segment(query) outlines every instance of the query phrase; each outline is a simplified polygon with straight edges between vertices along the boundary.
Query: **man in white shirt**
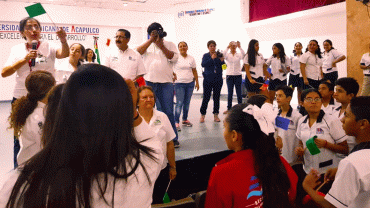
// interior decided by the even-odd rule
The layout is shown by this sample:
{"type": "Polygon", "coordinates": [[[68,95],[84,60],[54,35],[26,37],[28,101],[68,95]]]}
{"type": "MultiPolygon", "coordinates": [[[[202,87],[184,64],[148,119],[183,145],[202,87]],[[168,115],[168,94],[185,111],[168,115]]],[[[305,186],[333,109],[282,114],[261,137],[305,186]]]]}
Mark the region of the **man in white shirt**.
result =
{"type": "Polygon", "coordinates": [[[316,203],[325,208],[338,207],[342,208],[351,207],[370,207],[370,153],[370,111],[368,110],[370,107],[370,97],[366,96],[367,97],[356,97],[352,99],[350,105],[347,106],[345,113],[345,117],[342,119],[343,127],[347,135],[354,136],[358,144],[354,148],[349,155],[349,156],[340,161],[338,169],[330,169],[325,175],[325,181],[331,180],[335,177],[333,184],[327,195],[324,197],[319,195],[314,188],[320,184],[319,179],[314,169],[309,173],[303,182],[303,186],[306,191],[316,203]]]}
{"type": "Polygon", "coordinates": [[[174,64],[177,62],[179,55],[176,45],[172,42],[166,41],[163,39],[167,34],[159,23],[154,22],[148,27],[147,31],[150,36],[148,40],[137,48],[137,51],[142,55],[144,63],[147,73],[144,77],[147,85],[152,87],[156,97],[156,102],[157,110],[164,112],[167,115],[176,134],[174,141],[175,147],[179,147],[178,136],[177,131],[175,126],[173,105],[174,91],[174,87],[173,82],[175,78],[174,76],[173,69],[174,64]]]}
{"type": "Polygon", "coordinates": [[[112,49],[108,55],[105,59],[103,65],[111,68],[117,71],[122,77],[126,79],[130,79],[134,81],[143,76],[146,72],[143,61],[140,54],[136,51],[133,50],[128,47],[128,44],[130,40],[131,35],[129,31],[124,29],[119,29],[116,33],[115,40],[116,38],[116,44],[117,48],[112,49]]]}

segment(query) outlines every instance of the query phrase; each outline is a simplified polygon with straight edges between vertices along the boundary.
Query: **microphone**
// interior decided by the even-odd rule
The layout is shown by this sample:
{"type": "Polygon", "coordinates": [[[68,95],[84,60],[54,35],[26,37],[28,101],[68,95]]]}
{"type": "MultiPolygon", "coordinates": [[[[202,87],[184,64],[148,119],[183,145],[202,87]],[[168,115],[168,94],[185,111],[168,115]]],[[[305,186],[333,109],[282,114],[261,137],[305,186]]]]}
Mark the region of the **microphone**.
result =
{"type": "MultiPolygon", "coordinates": [[[[37,50],[38,41],[37,40],[33,40],[32,43],[32,50],[37,50]]],[[[31,66],[35,66],[35,59],[31,59],[31,66]]]]}

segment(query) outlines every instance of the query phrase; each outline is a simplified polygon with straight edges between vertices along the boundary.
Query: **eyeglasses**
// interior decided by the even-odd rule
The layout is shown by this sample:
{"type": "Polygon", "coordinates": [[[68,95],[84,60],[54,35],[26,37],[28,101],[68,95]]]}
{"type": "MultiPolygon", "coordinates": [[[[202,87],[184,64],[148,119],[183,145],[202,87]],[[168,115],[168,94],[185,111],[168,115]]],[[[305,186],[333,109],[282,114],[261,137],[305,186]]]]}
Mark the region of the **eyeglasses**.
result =
{"type": "Polygon", "coordinates": [[[37,25],[27,25],[23,28],[27,30],[33,30],[31,29],[38,30],[41,28],[37,25]]]}
{"type": "Polygon", "coordinates": [[[323,100],[320,98],[305,98],[304,100],[310,103],[314,102],[312,101],[316,102],[320,102],[323,100]]]}
{"type": "Polygon", "coordinates": [[[113,38],[118,39],[125,39],[127,37],[121,36],[116,36],[113,38]]]}

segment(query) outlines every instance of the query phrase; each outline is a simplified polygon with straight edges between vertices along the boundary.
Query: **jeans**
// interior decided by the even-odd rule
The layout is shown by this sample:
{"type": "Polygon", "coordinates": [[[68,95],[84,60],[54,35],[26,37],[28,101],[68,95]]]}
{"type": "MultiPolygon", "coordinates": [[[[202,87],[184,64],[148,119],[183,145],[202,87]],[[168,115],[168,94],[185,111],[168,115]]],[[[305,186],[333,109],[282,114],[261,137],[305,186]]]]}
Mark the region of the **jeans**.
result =
{"type": "Polygon", "coordinates": [[[238,104],[241,104],[242,102],[241,88],[242,82],[242,75],[228,75],[226,76],[226,80],[228,91],[228,99],[227,110],[230,110],[231,106],[232,108],[233,91],[234,85],[236,91],[238,104]]]}
{"type": "Polygon", "coordinates": [[[166,114],[168,117],[170,121],[172,127],[176,135],[177,136],[174,138],[174,142],[178,140],[178,135],[175,124],[174,117],[174,106],[173,100],[174,98],[174,87],[173,83],[155,83],[147,81],[146,80],[146,84],[151,87],[152,87],[156,98],[156,102],[157,110],[162,112],[166,114]]]}
{"type": "Polygon", "coordinates": [[[194,80],[193,82],[187,83],[175,83],[175,90],[177,101],[175,108],[175,123],[179,123],[179,118],[181,114],[181,110],[183,109],[183,113],[182,120],[185,121],[187,120],[189,110],[190,102],[193,92],[195,84],[194,80]]]}
{"type": "Polygon", "coordinates": [[[213,91],[213,101],[214,103],[213,114],[217,114],[219,113],[220,101],[220,94],[223,83],[223,81],[222,79],[218,80],[209,80],[205,78],[203,81],[203,99],[202,104],[200,110],[201,115],[206,115],[207,107],[208,107],[208,103],[210,99],[212,91],[213,91]]]}
{"type": "MultiPolygon", "coordinates": [[[[15,131],[14,133],[14,145],[13,149],[14,155],[14,159],[13,157],[14,161],[13,160],[14,164],[14,169],[18,167],[17,158],[17,156],[20,150],[20,145],[19,138],[15,135],[15,131]]],[[[11,104],[12,104],[18,99],[13,97],[13,101],[12,99],[11,104]]]]}

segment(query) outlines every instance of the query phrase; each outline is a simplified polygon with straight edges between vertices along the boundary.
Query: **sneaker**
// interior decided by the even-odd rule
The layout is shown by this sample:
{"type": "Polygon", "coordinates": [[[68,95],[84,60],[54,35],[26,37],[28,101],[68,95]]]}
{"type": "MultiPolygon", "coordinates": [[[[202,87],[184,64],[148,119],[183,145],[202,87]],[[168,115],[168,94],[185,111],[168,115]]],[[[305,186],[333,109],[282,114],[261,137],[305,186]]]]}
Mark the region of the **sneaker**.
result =
{"type": "Polygon", "coordinates": [[[180,143],[177,141],[173,140],[174,146],[174,148],[179,148],[180,147],[180,143]]]}
{"type": "Polygon", "coordinates": [[[200,122],[200,123],[204,123],[205,121],[205,115],[201,115],[200,122]]]}
{"type": "Polygon", "coordinates": [[[218,114],[214,114],[214,122],[220,122],[221,121],[218,116],[218,114]]]}
{"type": "Polygon", "coordinates": [[[175,123],[176,128],[178,132],[181,131],[181,128],[179,124],[177,123],[175,123]]]}
{"type": "Polygon", "coordinates": [[[186,120],[182,122],[183,125],[188,127],[192,127],[194,125],[188,120],[186,120]]]}
{"type": "Polygon", "coordinates": [[[228,112],[228,110],[227,110],[223,112],[223,114],[227,114],[228,112]]]}

